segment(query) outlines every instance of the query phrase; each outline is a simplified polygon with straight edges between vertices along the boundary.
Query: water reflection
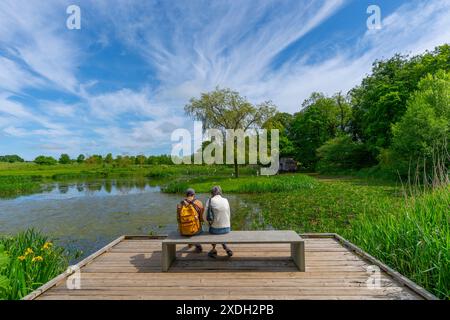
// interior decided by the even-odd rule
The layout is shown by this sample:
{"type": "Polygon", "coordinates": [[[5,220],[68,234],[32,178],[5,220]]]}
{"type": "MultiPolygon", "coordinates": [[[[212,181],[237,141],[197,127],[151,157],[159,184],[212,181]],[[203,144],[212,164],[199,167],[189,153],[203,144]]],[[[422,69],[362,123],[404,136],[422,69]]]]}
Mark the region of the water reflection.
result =
{"type": "MultiPolygon", "coordinates": [[[[80,250],[84,252],[80,259],[97,250],[119,236],[125,234],[161,234],[173,231],[177,229],[176,214],[176,205],[181,199],[182,195],[168,194],[162,193],[159,186],[150,185],[150,181],[143,179],[126,179],[108,180],[61,182],[49,184],[42,193],[11,199],[0,200],[0,234],[13,234],[28,228],[35,228],[56,239],[61,244],[69,248],[80,250]]],[[[224,195],[229,199],[232,210],[233,229],[247,229],[254,228],[255,214],[255,206],[247,199],[237,195],[224,195]],[[248,214],[252,217],[249,221],[248,214]]],[[[198,198],[202,201],[206,201],[208,194],[199,194],[198,198]]]]}
{"type": "Polygon", "coordinates": [[[94,196],[113,196],[153,192],[160,192],[160,187],[158,186],[150,185],[150,181],[143,179],[129,180],[131,179],[119,179],[115,180],[105,179],[106,180],[101,180],[77,182],[62,182],[50,183],[44,186],[43,192],[36,194],[21,196],[13,200],[18,201],[34,199],[32,200],[49,199],[67,199],[75,197],[94,196]]]}

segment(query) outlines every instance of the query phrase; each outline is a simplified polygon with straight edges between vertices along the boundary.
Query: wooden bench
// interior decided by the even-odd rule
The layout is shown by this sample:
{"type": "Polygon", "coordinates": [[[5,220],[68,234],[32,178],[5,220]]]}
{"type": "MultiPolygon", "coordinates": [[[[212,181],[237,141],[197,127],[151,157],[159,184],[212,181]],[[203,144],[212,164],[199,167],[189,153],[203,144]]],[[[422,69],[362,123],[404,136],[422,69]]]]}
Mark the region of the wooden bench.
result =
{"type": "Polygon", "coordinates": [[[291,256],[299,271],[305,271],[305,252],[303,239],[294,231],[231,231],[230,233],[221,235],[214,235],[205,232],[199,235],[188,237],[182,236],[177,233],[171,234],[165,239],[162,242],[162,250],[161,263],[163,272],[167,272],[176,257],[176,245],[197,244],[220,244],[224,243],[231,244],[263,244],[274,243],[278,244],[283,243],[289,243],[291,246],[291,256]]]}

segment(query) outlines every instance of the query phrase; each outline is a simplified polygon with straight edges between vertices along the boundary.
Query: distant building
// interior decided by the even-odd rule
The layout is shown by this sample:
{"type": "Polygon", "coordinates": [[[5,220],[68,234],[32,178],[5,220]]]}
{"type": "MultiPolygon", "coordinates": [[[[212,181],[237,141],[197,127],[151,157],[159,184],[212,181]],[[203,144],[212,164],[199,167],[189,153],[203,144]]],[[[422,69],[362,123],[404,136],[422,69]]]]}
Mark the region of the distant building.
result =
{"type": "Polygon", "coordinates": [[[297,170],[297,162],[292,158],[280,158],[279,164],[280,164],[279,168],[279,172],[296,172],[297,170]]]}

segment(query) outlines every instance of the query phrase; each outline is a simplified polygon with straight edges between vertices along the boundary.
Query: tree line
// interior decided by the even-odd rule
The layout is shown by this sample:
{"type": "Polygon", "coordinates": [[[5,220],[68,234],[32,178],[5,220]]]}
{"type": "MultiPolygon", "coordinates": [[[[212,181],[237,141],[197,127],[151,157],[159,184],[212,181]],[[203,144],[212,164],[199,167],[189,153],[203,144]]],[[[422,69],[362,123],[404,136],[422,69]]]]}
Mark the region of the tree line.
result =
{"type": "MultiPolygon", "coordinates": [[[[141,155],[134,156],[122,155],[118,155],[115,157],[110,153],[105,156],[99,155],[88,155],[80,154],[77,158],[73,159],[67,154],[61,154],[58,159],[50,156],[41,155],[36,157],[33,162],[39,165],[73,164],[78,163],[78,164],[99,165],[111,165],[123,167],[133,165],[156,165],[167,164],[165,165],[173,164],[170,155],[153,155],[149,156],[141,155]]],[[[5,156],[0,156],[0,162],[7,162],[11,163],[16,162],[24,162],[24,159],[16,155],[7,155],[5,156]]]]}
{"type": "Polygon", "coordinates": [[[447,148],[450,135],[450,47],[447,43],[430,52],[415,56],[396,55],[389,59],[374,62],[371,74],[366,76],[361,83],[346,94],[339,93],[329,96],[316,92],[303,102],[299,112],[294,114],[278,113],[265,123],[265,127],[280,129],[280,155],[295,158],[304,170],[335,172],[349,170],[357,170],[370,167],[397,173],[406,174],[410,168],[424,170],[428,170],[439,155],[443,157],[447,167],[449,163],[447,148]]]}

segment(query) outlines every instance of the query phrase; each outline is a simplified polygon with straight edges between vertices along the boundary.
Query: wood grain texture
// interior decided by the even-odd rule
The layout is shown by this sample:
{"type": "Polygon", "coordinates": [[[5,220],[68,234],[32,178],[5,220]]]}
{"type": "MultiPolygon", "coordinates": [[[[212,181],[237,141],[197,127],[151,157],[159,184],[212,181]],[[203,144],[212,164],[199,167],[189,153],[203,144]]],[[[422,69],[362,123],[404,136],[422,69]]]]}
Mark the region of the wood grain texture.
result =
{"type": "Polygon", "coordinates": [[[36,295],[31,296],[36,299],[49,300],[107,299],[111,300],[144,299],[166,300],[171,299],[247,299],[324,299],[335,300],[422,299],[421,296],[387,273],[382,270],[380,277],[380,286],[375,289],[369,288],[366,283],[370,275],[366,270],[372,263],[347,248],[330,236],[322,238],[312,238],[304,237],[306,272],[298,272],[295,263],[290,259],[291,249],[289,244],[261,244],[257,245],[245,244],[233,245],[234,256],[227,259],[225,251],[218,247],[219,258],[215,260],[206,256],[209,245],[204,246],[205,253],[197,254],[184,245],[177,245],[176,259],[169,272],[161,272],[161,257],[162,239],[148,239],[141,237],[129,239],[125,238],[92,259],[81,268],[81,290],[68,290],[64,279],[36,295]]]}

